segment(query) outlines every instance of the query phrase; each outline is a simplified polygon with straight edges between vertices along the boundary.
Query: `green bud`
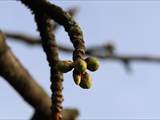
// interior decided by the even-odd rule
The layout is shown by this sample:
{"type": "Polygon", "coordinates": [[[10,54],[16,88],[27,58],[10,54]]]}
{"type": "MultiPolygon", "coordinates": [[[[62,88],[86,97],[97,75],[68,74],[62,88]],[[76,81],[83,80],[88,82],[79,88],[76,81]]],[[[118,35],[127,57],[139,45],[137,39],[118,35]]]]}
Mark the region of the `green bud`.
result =
{"type": "Polygon", "coordinates": [[[88,89],[91,88],[92,84],[91,76],[86,72],[81,75],[82,79],[81,77],[81,81],[79,85],[79,86],[84,89],[88,89]]]}
{"type": "Polygon", "coordinates": [[[56,66],[56,67],[60,72],[65,73],[71,70],[72,70],[73,66],[73,62],[71,61],[59,61],[56,66]]]}
{"type": "Polygon", "coordinates": [[[85,72],[87,68],[87,65],[85,61],[81,59],[77,59],[79,60],[75,61],[74,67],[76,68],[74,69],[80,73],[83,72],[85,72]]]}
{"type": "Polygon", "coordinates": [[[99,60],[98,62],[97,58],[93,57],[89,57],[86,59],[85,60],[87,64],[87,69],[91,71],[96,71],[99,67],[99,60]]]}
{"type": "Polygon", "coordinates": [[[79,85],[81,81],[81,75],[76,72],[76,70],[74,70],[73,73],[73,78],[76,85],[79,85]]]}

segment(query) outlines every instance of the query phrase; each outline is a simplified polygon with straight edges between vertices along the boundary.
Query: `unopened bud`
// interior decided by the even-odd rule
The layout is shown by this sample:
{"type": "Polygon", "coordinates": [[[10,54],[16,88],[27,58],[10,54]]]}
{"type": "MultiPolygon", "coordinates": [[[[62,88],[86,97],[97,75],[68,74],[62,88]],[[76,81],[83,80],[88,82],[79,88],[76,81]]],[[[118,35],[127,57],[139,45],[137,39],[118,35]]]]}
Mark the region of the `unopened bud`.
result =
{"type": "Polygon", "coordinates": [[[81,59],[77,59],[79,60],[75,61],[74,67],[76,68],[74,69],[80,73],[83,72],[85,72],[87,68],[87,65],[85,61],[81,59]]]}
{"type": "Polygon", "coordinates": [[[63,73],[65,73],[71,70],[72,70],[73,66],[73,65],[72,61],[59,61],[56,66],[59,71],[63,73]]]}
{"type": "Polygon", "coordinates": [[[87,64],[87,69],[91,71],[96,71],[99,67],[99,60],[98,62],[97,58],[93,57],[89,57],[86,59],[85,60],[87,64]]]}
{"type": "Polygon", "coordinates": [[[84,89],[88,89],[91,88],[92,84],[91,76],[86,72],[82,74],[81,77],[81,81],[79,85],[80,87],[84,89]]]}
{"type": "Polygon", "coordinates": [[[76,72],[76,70],[74,70],[73,73],[73,78],[76,85],[79,85],[81,81],[81,75],[76,72]]]}

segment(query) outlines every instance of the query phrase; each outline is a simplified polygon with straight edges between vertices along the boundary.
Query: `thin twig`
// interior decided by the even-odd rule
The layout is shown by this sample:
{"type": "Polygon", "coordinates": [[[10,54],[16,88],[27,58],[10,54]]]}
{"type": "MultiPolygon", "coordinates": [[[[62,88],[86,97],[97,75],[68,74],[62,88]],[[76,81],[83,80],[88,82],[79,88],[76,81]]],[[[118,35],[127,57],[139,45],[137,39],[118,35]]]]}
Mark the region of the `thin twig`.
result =
{"type": "Polygon", "coordinates": [[[62,84],[63,78],[63,74],[57,70],[58,69],[54,66],[59,62],[58,50],[55,39],[55,37],[52,33],[52,26],[50,22],[50,19],[45,15],[41,15],[41,13],[35,13],[35,20],[37,24],[40,35],[42,39],[42,45],[45,52],[46,53],[48,62],[49,62],[51,78],[51,84],[52,98],[51,96],[52,104],[51,108],[52,112],[53,118],[52,120],[61,120],[62,118],[62,114],[63,106],[62,108],[63,97],[62,92],[63,88],[62,84]]]}
{"type": "Polygon", "coordinates": [[[81,30],[77,23],[74,20],[69,14],[59,7],[55,5],[48,2],[45,1],[47,0],[38,0],[40,1],[32,0],[20,0],[25,3],[33,11],[37,11],[42,14],[45,14],[52,18],[54,21],[63,26],[64,26],[65,30],[67,31],[71,41],[72,42],[75,49],[76,49],[73,54],[73,60],[75,60],[84,56],[85,52],[85,48],[84,44],[83,35],[81,30]]]}
{"type": "Polygon", "coordinates": [[[79,58],[83,58],[83,57],[85,54],[85,49],[82,31],[78,25],[69,14],[59,7],[46,1],[47,0],[41,0],[37,1],[31,0],[25,1],[27,0],[21,0],[21,2],[27,6],[35,15],[35,19],[42,39],[42,45],[45,52],[47,56],[47,59],[51,68],[51,79],[52,85],[51,83],[52,97],[52,107],[51,107],[53,115],[53,119],[55,120],[59,120],[62,118],[61,113],[62,109],[62,105],[61,105],[63,100],[62,91],[63,87],[62,86],[63,75],[58,70],[55,66],[59,60],[58,55],[58,48],[56,44],[55,39],[52,33],[52,28],[50,27],[49,18],[51,18],[56,22],[64,27],[66,31],[67,31],[71,41],[72,42],[75,49],[73,53],[73,59],[74,61],[78,59],[79,58]]]}
{"type": "Polygon", "coordinates": [[[63,74],[59,71],[58,70],[55,65],[59,62],[58,49],[55,38],[54,34],[52,33],[53,27],[51,23],[51,20],[46,13],[45,13],[40,10],[44,7],[42,5],[38,6],[37,5],[37,4],[42,3],[48,3],[44,0],[38,1],[27,0],[29,1],[23,0],[20,1],[31,9],[35,16],[35,20],[37,24],[38,31],[40,32],[40,35],[42,39],[42,43],[43,49],[46,54],[48,62],[50,67],[51,81],[51,88],[52,94],[51,98],[52,102],[51,108],[52,112],[52,119],[55,120],[61,120],[62,118],[62,114],[63,106],[62,108],[63,97],[62,92],[63,88],[62,84],[63,78],[63,74]]]}
{"type": "MultiPolygon", "coordinates": [[[[87,49],[86,50],[86,54],[88,55],[92,55],[102,60],[107,60],[120,61],[127,60],[131,62],[150,62],[159,63],[160,61],[160,56],[152,55],[143,55],[145,54],[140,55],[122,54],[114,54],[110,56],[103,54],[99,53],[101,54],[95,54],[95,50],[97,53],[97,50],[101,48],[103,49],[104,46],[97,46],[99,47],[94,46],[96,47],[91,47],[87,49]]],[[[30,35],[19,33],[5,32],[5,33],[7,37],[12,39],[16,41],[19,41],[25,43],[29,45],[41,45],[41,40],[39,38],[35,37],[34,37],[31,35],[30,35]]],[[[64,52],[71,53],[73,52],[73,48],[65,46],[59,45],[58,46],[59,50],[63,51],[64,52]]]]}
{"type": "MultiPolygon", "coordinates": [[[[30,36],[32,35],[28,35],[21,33],[6,32],[4,32],[6,36],[7,37],[13,39],[13,40],[25,43],[28,45],[41,45],[42,43],[41,39],[40,38],[32,37],[30,36]]],[[[68,48],[70,47],[67,48],[61,45],[58,45],[59,50],[61,50],[65,52],[69,51],[67,52],[73,52],[73,48],[68,48]]]]}

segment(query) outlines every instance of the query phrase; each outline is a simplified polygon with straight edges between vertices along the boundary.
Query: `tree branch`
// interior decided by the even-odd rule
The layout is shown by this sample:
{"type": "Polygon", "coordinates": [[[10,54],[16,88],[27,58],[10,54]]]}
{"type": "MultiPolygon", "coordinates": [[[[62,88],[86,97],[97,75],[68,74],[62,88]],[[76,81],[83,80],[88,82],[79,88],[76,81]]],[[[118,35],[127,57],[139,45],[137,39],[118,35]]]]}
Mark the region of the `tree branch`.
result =
{"type": "MultiPolygon", "coordinates": [[[[32,35],[28,35],[21,33],[16,33],[8,32],[4,32],[6,36],[7,37],[12,39],[13,40],[25,43],[28,45],[34,45],[32,46],[37,45],[42,45],[42,42],[40,38],[33,37],[29,37],[32,35]]],[[[59,50],[61,50],[65,52],[69,51],[67,52],[73,52],[73,48],[67,48],[61,45],[58,45],[59,50]]]]}
{"type": "MultiPolygon", "coordinates": [[[[114,54],[110,56],[100,53],[101,52],[97,52],[99,49],[104,49],[104,46],[96,46],[98,47],[94,46],[96,47],[91,47],[87,49],[86,50],[86,54],[88,55],[92,55],[102,60],[106,60],[121,61],[127,60],[131,62],[147,62],[160,63],[160,56],[148,55],[139,55],[123,54],[114,54]],[[97,53],[98,54],[95,54],[95,50],[97,53]]],[[[25,43],[29,45],[41,45],[41,40],[38,38],[34,37],[30,35],[19,33],[5,32],[5,33],[7,37],[12,39],[13,40],[25,43]]],[[[63,51],[64,52],[71,53],[73,52],[73,48],[71,48],[66,46],[58,45],[59,50],[63,51]]]]}
{"type": "Polygon", "coordinates": [[[63,74],[59,71],[58,70],[55,66],[59,61],[58,50],[55,39],[55,37],[52,33],[52,26],[50,22],[51,18],[50,20],[45,14],[43,16],[41,13],[37,12],[35,12],[35,20],[37,24],[39,32],[42,39],[42,45],[45,52],[46,53],[48,62],[51,69],[50,68],[51,82],[51,88],[52,94],[51,101],[52,99],[52,104],[51,108],[53,117],[52,120],[61,120],[62,118],[62,112],[63,106],[62,108],[63,97],[62,92],[63,88],[62,84],[63,78],[63,74]]]}
{"type": "MultiPolygon", "coordinates": [[[[42,87],[38,85],[28,72],[21,64],[18,59],[14,56],[10,49],[5,42],[5,37],[1,31],[0,33],[0,76],[2,76],[20,95],[24,100],[34,108],[36,112],[35,113],[33,118],[31,119],[36,120],[50,120],[51,118],[51,111],[50,109],[51,105],[51,101],[49,97],[42,87]]],[[[79,113],[78,112],[76,109],[64,109],[63,114],[65,115],[63,119],[64,120],[71,120],[67,118],[70,118],[74,120],[75,120],[79,113]],[[73,113],[73,115],[70,114],[73,113]]]]}
{"type": "Polygon", "coordinates": [[[82,31],[81,30],[77,23],[75,22],[69,14],[59,7],[46,1],[47,0],[41,0],[37,1],[31,0],[21,0],[21,2],[25,5],[33,12],[35,16],[35,20],[37,24],[38,28],[38,30],[42,39],[42,45],[45,52],[46,53],[48,62],[51,69],[51,80],[52,100],[52,107],[51,107],[53,118],[55,120],[61,120],[62,118],[61,111],[62,113],[62,104],[61,106],[63,99],[62,92],[63,86],[62,88],[63,75],[56,67],[55,65],[59,62],[58,53],[58,48],[56,44],[54,35],[52,33],[52,29],[50,21],[50,17],[51,18],[58,23],[63,26],[68,33],[69,36],[71,41],[72,42],[75,49],[73,53],[73,60],[75,61],[79,59],[79,58],[83,59],[83,57],[85,54],[85,49],[82,31]]]}
{"type": "Polygon", "coordinates": [[[59,7],[46,1],[47,0],[41,0],[37,1],[33,0],[20,0],[33,11],[36,11],[42,14],[45,14],[52,18],[54,21],[63,26],[64,26],[65,30],[67,31],[71,41],[72,42],[75,49],[75,51],[73,53],[73,59],[74,61],[79,58],[82,58],[84,56],[85,52],[85,48],[84,44],[83,35],[81,30],[79,26],[78,25],[69,14],[59,7]]]}
{"type": "Polygon", "coordinates": [[[32,0],[27,0],[29,1],[23,0],[20,1],[25,5],[28,6],[30,10],[34,13],[35,17],[35,22],[36,20],[38,30],[42,39],[42,43],[43,49],[46,54],[47,58],[50,68],[50,72],[51,76],[50,81],[51,79],[51,88],[50,86],[52,93],[51,99],[52,101],[51,109],[52,111],[52,119],[55,120],[61,120],[62,118],[62,112],[63,106],[62,108],[63,97],[62,92],[63,88],[62,84],[63,78],[63,73],[62,73],[57,69],[55,65],[59,62],[58,49],[55,38],[54,34],[52,32],[53,27],[51,23],[51,20],[46,13],[41,11],[41,10],[43,7],[42,5],[38,6],[37,5],[37,4],[42,3],[49,3],[44,0],[38,1],[37,2],[32,0]]]}
{"type": "MultiPolygon", "coordinates": [[[[66,12],[72,16],[75,16],[78,11],[78,8],[76,7],[71,7],[73,8],[69,8],[66,12]]],[[[55,23],[53,26],[53,30],[56,31],[58,29],[59,25],[55,23]]]]}
{"type": "Polygon", "coordinates": [[[0,32],[0,75],[7,80],[8,83],[23,97],[23,99],[37,110],[41,112],[47,118],[49,117],[51,112],[49,108],[50,108],[51,104],[50,100],[47,94],[43,90],[35,81],[28,72],[21,64],[18,60],[13,54],[9,48],[6,44],[4,39],[5,39],[4,35],[0,32]]]}

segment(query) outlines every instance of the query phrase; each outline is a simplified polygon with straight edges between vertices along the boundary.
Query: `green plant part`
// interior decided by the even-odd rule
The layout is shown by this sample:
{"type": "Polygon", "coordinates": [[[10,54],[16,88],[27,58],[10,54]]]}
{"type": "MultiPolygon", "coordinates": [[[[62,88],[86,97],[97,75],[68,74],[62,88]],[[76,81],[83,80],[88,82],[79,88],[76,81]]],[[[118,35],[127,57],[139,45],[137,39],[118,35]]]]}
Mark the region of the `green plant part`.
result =
{"type": "Polygon", "coordinates": [[[73,68],[73,62],[71,61],[59,61],[56,66],[59,71],[63,73],[65,73],[71,71],[73,68]]]}
{"type": "Polygon", "coordinates": [[[79,85],[81,81],[81,75],[76,72],[78,71],[74,70],[73,73],[73,78],[76,85],[79,85]]]}
{"type": "Polygon", "coordinates": [[[90,75],[86,72],[85,71],[82,75],[81,73],[81,81],[79,85],[80,87],[84,89],[88,89],[91,88],[92,84],[92,80],[90,75]]]}
{"type": "Polygon", "coordinates": [[[87,68],[87,64],[84,60],[80,59],[79,59],[75,61],[74,66],[76,71],[80,73],[81,73],[85,72],[87,68]]]}
{"type": "Polygon", "coordinates": [[[85,60],[87,64],[87,69],[91,71],[96,71],[99,67],[99,60],[98,62],[97,58],[93,57],[89,57],[85,59],[85,60]]]}

